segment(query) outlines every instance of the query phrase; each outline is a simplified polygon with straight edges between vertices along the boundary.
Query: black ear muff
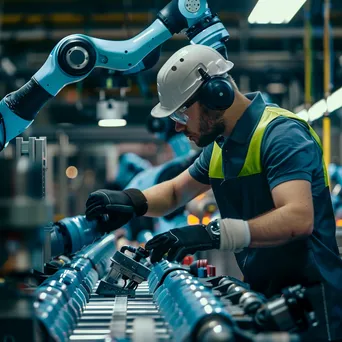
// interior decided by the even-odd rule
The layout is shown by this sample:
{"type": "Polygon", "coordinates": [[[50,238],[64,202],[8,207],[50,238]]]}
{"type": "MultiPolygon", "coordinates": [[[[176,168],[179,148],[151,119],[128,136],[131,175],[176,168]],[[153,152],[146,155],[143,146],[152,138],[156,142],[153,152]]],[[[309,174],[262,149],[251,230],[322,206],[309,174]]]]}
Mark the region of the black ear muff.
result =
{"type": "Polygon", "coordinates": [[[204,80],[204,82],[200,89],[199,94],[199,101],[205,106],[210,109],[215,110],[225,110],[229,108],[233,103],[235,96],[234,90],[231,84],[228,79],[223,76],[211,76],[206,73],[202,68],[199,68],[199,72],[204,80]]]}

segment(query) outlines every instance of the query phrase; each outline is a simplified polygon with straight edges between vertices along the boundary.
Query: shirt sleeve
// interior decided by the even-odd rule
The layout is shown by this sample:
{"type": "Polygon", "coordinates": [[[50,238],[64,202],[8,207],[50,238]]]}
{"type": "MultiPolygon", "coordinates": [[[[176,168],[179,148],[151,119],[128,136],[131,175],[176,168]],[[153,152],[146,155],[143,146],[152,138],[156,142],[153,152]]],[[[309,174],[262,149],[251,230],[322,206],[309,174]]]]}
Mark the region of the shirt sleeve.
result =
{"type": "Polygon", "coordinates": [[[205,184],[210,184],[209,175],[209,167],[213,148],[213,144],[210,144],[210,145],[204,148],[199,156],[189,168],[189,172],[192,177],[199,182],[205,184]]]}
{"type": "Polygon", "coordinates": [[[281,183],[293,180],[305,180],[312,182],[313,175],[317,170],[322,169],[322,153],[321,149],[310,133],[309,129],[302,123],[293,119],[283,117],[279,117],[270,123],[267,128],[264,135],[261,148],[261,152],[262,164],[267,176],[268,182],[271,190],[281,183]]]}

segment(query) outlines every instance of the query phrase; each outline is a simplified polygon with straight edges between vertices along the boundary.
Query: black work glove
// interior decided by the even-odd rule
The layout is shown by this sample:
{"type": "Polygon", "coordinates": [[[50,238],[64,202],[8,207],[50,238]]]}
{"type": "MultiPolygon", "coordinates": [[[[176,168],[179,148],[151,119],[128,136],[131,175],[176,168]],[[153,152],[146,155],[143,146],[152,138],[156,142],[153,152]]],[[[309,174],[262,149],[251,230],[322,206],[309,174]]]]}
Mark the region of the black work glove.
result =
{"type": "Polygon", "coordinates": [[[140,190],[136,189],[129,189],[122,191],[117,191],[101,189],[91,193],[86,203],[86,216],[88,220],[92,220],[101,218],[107,214],[109,219],[106,224],[108,230],[114,230],[119,228],[130,221],[133,217],[142,216],[147,212],[148,206],[146,198],[140,190]]]}
{"type": "Polygon", "coordinates": [[[152,264],[153,263],[160,261],[164,254],[168,253],[167,261],[181,261],[186,255],[196,253],[194,252],[219,248],[219,241],[213,240],[206,229],[208,227],[202,224],[199,224],[172,229],[170,231],[157,235],[146,243],[145,248],[147,250],[152,250],[150,259],[152,264]]]}

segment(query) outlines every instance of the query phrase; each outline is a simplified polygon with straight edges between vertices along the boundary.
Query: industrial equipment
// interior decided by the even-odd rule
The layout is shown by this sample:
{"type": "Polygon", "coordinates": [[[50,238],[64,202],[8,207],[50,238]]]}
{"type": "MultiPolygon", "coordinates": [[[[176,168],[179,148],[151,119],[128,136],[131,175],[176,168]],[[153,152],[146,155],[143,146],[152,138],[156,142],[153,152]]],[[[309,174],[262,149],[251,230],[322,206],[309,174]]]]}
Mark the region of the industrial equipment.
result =
{"type": "MultiPolygon", "coordinates": [[[[48,277],[33,293],[34,303],[33,302],[34,314],[38,321],[42,332],[42,340],[52,339],[54,341],[67,341],[69,337],[83,313],[84,309],[88,302],[93,289],[99,279],[103,277],[108,268],[109,259],[115,249],[113,234],[109,234],[100,240],[76,253],[70,262],[61,267],[56,273],[48,277]]],[[[26,332],[22,331],[23,335],[26,332]]]]}
{"type": "Polygon", "coordinates": [[[67,217],[53,223],[46,225],[46,228],[50,228],[51,234],[50,244],[51,252],[51,257],[55,257],[61,255],[67,255],[72,254],[91,244],[103,235],[99,227],[103,223],[99,220],[88,221],[84,215],[79,215],[74,217],[67,217]]]}
{"type": "MultiPolygon", "coordinates": [[[[191,257],[186,258],[185,264],[173,263],[164,260],[154,265],[148,264],[148,254],[144,249],[125,246],[111,258],[115,250],[114,235],[108,234],[76,253],[68,255],[69,259],[38,285],[32,285],[30,289],[24,292],[29,301],[24,312],[17,297],[10,297],[18,306],[11,308],[4,296],[9,292],[0,291],[2,308],[7,312],[12,309],[10,319],[4,314],[0,316],[0,337],[23,341],[30,334],[32,341],[161,341],[285,341],[301,341],[299,333],[309,331],[317,324],[310,300],[307,296],[306,289],[301,286],[296,286],[286,289],[276,298],[269,299],[249,289],[247,285],[234,278],[215,275],[215,267],[208,264],[207,260],[195,260],[191,257]],[[14,316],[18,311],[27,313],[26,317],[30,325],[17,321],[23,318],[14,316]],[[131,257],[126,252],[132,253],[131,257]]],[[[5,284],[9,285],[7,276],[5,284]]]]}
{"type": "Polygon", "coordinates": [[[110,270],[104,279],[100,281],[99,285],[96,291],[99,295],[110,296],[115,296],[124,295],[134,297],[135,295],[135,291],[139,284],[147,280],[148,276],[150,273],[150,269],[140,262],[142,259],[146,259],[149,255],[149,253],[141,247],[136,248],[129,246],[123,246],[120,250],[116,252],[111,260],[110,270]],[[134,254],[131,258],[125,254],[126,250],[134,254]]]}
{"type": "Polygon", "coordinates": [[[168,262],[164,260],[151,267],[147,282],[140,282],[133,298],[127,294],[108,297],[99,296],[95,288],[80,320],[70,337],[71,341],[87,341],[91,340],[110,341],[116,340],[135,341],[246,341],[271,341],[276,342],[285,341],[294,342],[304,341],[301,337],[301,333],[309,331],[317,324],[305,287],[297,286],[284,289],[283,293],[273,299],[267,299],[262,295],[251,290],[245,284],[234,278],[221,276],[199,277],[195,274],[203,275],[202,270],[206,264],[208,269],[214,267],[207,264],[207,260],[198,260],[189,265],[168,262]]]}

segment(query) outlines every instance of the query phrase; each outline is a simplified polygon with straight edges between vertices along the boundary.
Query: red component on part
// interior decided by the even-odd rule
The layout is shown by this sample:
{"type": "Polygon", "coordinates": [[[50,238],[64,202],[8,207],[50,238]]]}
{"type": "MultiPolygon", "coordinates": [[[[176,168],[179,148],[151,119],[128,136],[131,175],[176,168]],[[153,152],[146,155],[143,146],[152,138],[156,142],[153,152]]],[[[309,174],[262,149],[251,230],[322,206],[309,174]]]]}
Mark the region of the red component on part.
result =
{"type": "Polygon", "coordinates": [[[195,261],[190,265],[190,273],[196,276],[198,276],[198,269],[201,268],[205,268],[206,270],[208,262],[207,259],[200,259],[195,261]]]}
{"type": "Polygon", "coordinates": [[[188,266],[192,264],[194,260],[193,256],[189,256],[191,255],[184,257],[184,258],[182,262],[183,265],[188,265],[188,266]]]}
{"type": "Polygon", "coordinates": [[[216,267],[213,265],[207,265],[207,271],[208,277],[212,277],[216,276],[216,267]]]}
{"type": "Polygon", "coordinates": [[[207,259],[200,259],[198,260],[197,261],[197,268],[203,267],[206,268],[208,263],[207,259]]]}

